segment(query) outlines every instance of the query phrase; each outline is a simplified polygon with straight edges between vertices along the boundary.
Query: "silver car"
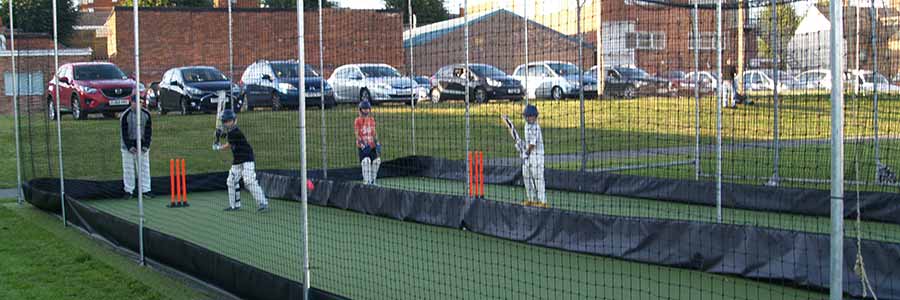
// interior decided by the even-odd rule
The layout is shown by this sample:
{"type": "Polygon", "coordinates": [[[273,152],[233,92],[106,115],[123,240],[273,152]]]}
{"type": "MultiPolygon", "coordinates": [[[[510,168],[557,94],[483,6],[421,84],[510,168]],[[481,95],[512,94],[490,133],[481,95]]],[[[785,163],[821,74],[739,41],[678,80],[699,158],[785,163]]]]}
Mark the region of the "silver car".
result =
{"type": "Polygon", "coordinates": [[[386,64],[352,64],[342,66],[336,69],[328,80],[329,84],[334,88],[336,102],[358,102],[363,100],[373,102],[410,102],[419,85],[411,78],[402,76],[396,69],[386,64]]]}

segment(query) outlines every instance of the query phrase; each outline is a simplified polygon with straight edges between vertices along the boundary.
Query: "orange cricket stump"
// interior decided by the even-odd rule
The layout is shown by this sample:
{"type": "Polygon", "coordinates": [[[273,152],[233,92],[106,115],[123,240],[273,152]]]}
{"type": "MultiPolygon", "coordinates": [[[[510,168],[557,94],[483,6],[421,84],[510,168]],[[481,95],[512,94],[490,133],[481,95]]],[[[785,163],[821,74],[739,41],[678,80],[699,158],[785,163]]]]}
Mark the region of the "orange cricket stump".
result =
{"type": "Polygon", "coordinates": [[[181,189],[182,189],[181,193],[182,199],[181,206],[185,207],[189,206],[187,198],[186,185],[186,164],[184,159],[181,159],[181,189]]]}
{"type": "Polygon", "coordinates": [[[473,197],[475,188],[473,182],[474,184],[475,179],[473,175],[474,172],[473,167],[473,152],[469,151],[468,153],[467,151],[468,183],[468,193],[469,197],[473,197]]]}
{"type": "Polygon", "coordinates": [[[476,196],[480,198],[484,198],[484,182],[485,178],[484,173],[484,154],[482,151],[478,151],[477,154],[477,160],[476,160],[478,164],[477,169],[478,175],[477,177],[478,181],[477,188],[478,188],[476,196]]]}
{"type": "Polygon", "coordinates": [[[175,161],[174,159],[170,159],[170,196],[171,194],[170,204],[166,206],[170,208],[171,208],[175,207],[176,199],[176,174],[175,161]]]}

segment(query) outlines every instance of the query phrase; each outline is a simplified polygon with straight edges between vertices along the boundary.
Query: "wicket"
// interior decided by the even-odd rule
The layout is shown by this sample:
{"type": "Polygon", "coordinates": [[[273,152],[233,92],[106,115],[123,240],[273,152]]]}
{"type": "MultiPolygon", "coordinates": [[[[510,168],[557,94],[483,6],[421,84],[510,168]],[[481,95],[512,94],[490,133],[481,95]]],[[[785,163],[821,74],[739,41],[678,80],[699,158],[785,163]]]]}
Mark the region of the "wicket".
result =
{"type": "Polygon", "coordinates": [[[484,181],[484,156],[482,151],[471,151],[467,153],[468,158],[469,180],[469,197],[478,198],[484,198],[485,194],[484,181]]]}
{"type": "Polygon", "coordinates": [[[171,199],[170,204],[166,206],[170,208],[183,207],[188,207],[189,205],[187,200],[186,185],[186,168],[184,159],[170,159],[170,181],[171,199]]]}

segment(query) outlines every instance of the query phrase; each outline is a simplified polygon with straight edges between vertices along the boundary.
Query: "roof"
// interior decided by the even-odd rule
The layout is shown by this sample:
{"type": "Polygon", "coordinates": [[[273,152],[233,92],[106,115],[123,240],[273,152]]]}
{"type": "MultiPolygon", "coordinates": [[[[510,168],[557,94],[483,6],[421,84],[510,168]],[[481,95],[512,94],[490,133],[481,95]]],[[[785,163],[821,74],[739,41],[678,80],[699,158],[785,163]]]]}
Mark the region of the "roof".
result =
{"type": "Polygon", "coordinates": [[[78,21],[75,26],[103,26],[111,14],[111,12],[107,11],[103,12],[82,12],[78,14],[78,21]]]}
{"type": "Polygon", "coordinates": [[[815,6],[808,8],[805,16],[802,17],[801,21],[798,25],[794,35],[806,34],[819,32],[830,31],[830,20],[823,15],[815,6]]]}
{"type": "MultiPolygon", "coordinates": [[[[466,21],[465,16],[427,25],[410,30],[405,30],[403,36],[403,44],[405,48],[412,46],[420,46],[440,38],[455,31],[464,29],[466,21]]],[[[505,9],[496,9],[494,10],[468,15],[468,22],[470,27],[481,22],[485,21],[497,16],[506,15],[512,16],[519,19],[524,20],[522,16],[505,9]]],[[[528,23],[532,26],[542,30],[552,31],[562,37],[573,42],[578,42],[577,38],[569,36],[537,22],[528,19],[528,23]]],[[[584,46],[588,48],[594,48],[593,44],[585,42],[584,46]]]]}
{"type": "Polygon", "coordinates": [[[390,67],[394,68],[393,67],[387,64],[381,63],[362,63],[358,64],[350,64],[344,65],[338,68],[353,67],[390,67]]]}

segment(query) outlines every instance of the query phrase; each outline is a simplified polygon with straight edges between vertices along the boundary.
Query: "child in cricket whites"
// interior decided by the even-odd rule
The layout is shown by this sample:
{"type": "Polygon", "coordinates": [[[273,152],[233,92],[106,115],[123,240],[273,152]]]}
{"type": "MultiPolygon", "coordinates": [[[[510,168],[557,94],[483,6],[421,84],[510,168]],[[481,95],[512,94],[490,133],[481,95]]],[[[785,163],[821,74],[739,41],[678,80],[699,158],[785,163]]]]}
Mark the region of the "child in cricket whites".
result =
{"type": "Polygon", "coordinates": [[[367,101],[363,101],[358,104],[359,115],[354,122],[354,127],[356,135],[356,140],[364,183],[368,185],[375,185],[381,161],[379,156],[381,152],[381,146],[378,142],[378,137],[376,129],[376,123],[371,111],[371,104],[367,101]]]}
{"type": "Polygon", "coordinates": [[[123,112],[120,117],[121,135],[121,149],[123,172],[123,183],[127,198],[135,198],[137,193],[135,181],[136,180],[136,163],[141,163],[141,171],[139,175],[141,185],[140,190],[143,194],[143,198],[152,198],[149,155],[152,138],[152,125],[150,112],[145,109],[133,98],[130,107],[123,112]],[[138,149],[137,142],[139,138],[141,141],[141,145],[138,149]]]}
{"type": "Polygon", "coordinates": [[[526,121],[525,130],[525,144],[523,154],[524,161],[523,168],[523,178],[526,189],[527,199],[524,204],[529,206],[548,207],[545,192],[544,167],[544,148],[541,129],[538,123],[538,110],[536,106],[532,105],[528,105],[524,110],[523,115],[526,121]]]}
{"type": "Polygon", "coordinates": [[[233,156],[233,162],[226,182],[228,190],[229,206],[224,211],[235,211],[241,208],[240,199],[236,191],[236,187],[243,178],[245,186],[250,192],[258,204],[257,212],[266,212],[268,209],[268,203],[265,195],[256,178],[254,153],[244,134],[240,130],[236,124],[236,114],[231,110],[224,110],[221,115],[221,120],[227,136],[227,143],[219,147],[219,150],[231,149],[233,156]]]}

